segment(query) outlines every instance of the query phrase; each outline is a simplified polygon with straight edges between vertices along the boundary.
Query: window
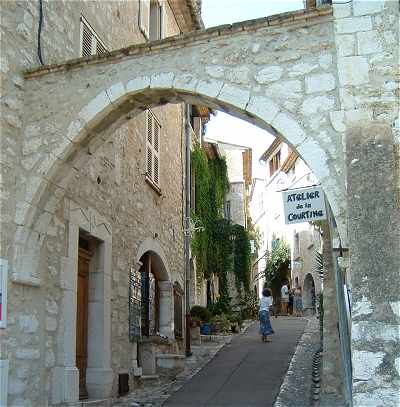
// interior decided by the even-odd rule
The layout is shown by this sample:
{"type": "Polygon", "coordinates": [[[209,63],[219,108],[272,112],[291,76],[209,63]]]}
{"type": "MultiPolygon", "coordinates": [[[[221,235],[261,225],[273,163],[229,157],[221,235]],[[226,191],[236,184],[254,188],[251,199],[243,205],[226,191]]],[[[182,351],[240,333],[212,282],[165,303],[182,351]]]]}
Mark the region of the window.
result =
{"type": "Polygon", "coordinates": [[[152,41],[160,39],[165,38],[165,2],[160,0],[139,0],[139,26],[146,39],[148,39],[152,41]]]}
{"type": "Polygon", "coordinates": [[[160,179],[160,140],[161,126],[154,115],[151,110],[147,110],[147,129],[146,152],[146,175],[148,180],[152,182],[155,186],[159,188],[160,179]]]}
{"type": "Polygon", "coordinates": [[[280,167],[281,152],[279,149],[279,151],[275,153],[271,159],[270,158],[269,165],[270,176],[271,178],[273,174],[278,171],[280,167]]]}
{"type": "Polygon", "coordinates": [[[81,27],[80,25],[81,33],[81,43],[80,56],[84,57],[93,55],[98,54],[106,54],[107,50],[103,42],[99,38],[98,36],[83,16],[81,16],[81,27]]]}

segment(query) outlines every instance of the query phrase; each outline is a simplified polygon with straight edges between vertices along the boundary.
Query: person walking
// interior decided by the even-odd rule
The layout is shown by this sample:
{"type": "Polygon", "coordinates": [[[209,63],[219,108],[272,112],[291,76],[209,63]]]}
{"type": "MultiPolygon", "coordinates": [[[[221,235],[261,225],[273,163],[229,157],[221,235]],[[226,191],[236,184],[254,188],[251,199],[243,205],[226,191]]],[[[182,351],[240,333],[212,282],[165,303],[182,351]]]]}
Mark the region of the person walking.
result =
{"type": "Polygon", "coordinates": [[[270,317],[269,310],[273,303],[272,295],[270,289],[264,288],[262,292],[262,297],[260,301],[259,311],[260,329],[260,334],[263,342],[272,342],[268,338],[268,336],[274,333],[270,321],[270,317]]]}
{"type": "Polygon", "coordinates": [[[293,315],[294,311],[294,289],[289,288],[289,294],[288,309],[288,313],[289,315],[293,315]]]}
{"type": "Polygon", "coordinates": [[[288,314],[289,293],[288,284],[287,286],[287,281],[285,281],[281,289],[281,308],[282,314],[287,316],[288,314]]]}
{"type": "Polygon", "coordinates": [[[300,286],[299,286],[295,288],[294,295],[294,316],[301,317],[302,315],[303,310],[302,299],[302,291],[300,286]]]}

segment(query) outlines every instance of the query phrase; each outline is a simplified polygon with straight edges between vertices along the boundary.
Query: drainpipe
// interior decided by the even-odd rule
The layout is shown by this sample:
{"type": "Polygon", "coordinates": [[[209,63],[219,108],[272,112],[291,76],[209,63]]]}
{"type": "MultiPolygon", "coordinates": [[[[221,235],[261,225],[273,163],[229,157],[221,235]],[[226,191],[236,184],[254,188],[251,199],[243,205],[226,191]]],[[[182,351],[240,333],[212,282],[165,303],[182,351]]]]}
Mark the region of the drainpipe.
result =
{"type": "Polygon", "coordinates": [[[191,324],[190,311],[190,207],[191,175],[190,167],[191,169],[190,159],[191,153],[190,149],[191,145],[190,118],[190,109],[186,103],[184,111],[185,113],[185,198],[184,221],[184,245],[185,267],[185,352],[186,356],[191,356],[191,345],[190,328],[191,324]]]}

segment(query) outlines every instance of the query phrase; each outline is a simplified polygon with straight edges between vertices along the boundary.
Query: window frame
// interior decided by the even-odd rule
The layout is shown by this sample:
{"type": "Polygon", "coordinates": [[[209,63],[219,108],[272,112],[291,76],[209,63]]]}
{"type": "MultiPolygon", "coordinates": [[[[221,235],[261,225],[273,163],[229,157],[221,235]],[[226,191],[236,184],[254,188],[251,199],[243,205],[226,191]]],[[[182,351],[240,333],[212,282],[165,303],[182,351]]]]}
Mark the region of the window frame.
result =
{"type": "Polygon", "coordinates": [[[281,148],[274,153],[269,161],[269,167],[270,177],[271,177],[277,172],[278,172],[281,166],[281,148]]]}

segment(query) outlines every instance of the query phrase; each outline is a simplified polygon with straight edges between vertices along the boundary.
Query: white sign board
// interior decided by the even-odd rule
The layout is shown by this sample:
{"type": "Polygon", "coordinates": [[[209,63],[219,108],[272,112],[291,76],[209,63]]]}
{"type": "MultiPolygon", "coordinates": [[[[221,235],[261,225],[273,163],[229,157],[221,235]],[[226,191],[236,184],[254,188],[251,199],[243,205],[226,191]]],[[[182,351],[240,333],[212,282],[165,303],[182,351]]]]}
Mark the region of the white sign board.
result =
{"type": "Polygon", "coordinates": [[[317,187],[310,187],[293,190],[289,190],[282,193],[283,199],[285,219],[285,224],[292,224],[326,219],[326,212],[324,194],[321,187],[315,186],[317,187]]]}

